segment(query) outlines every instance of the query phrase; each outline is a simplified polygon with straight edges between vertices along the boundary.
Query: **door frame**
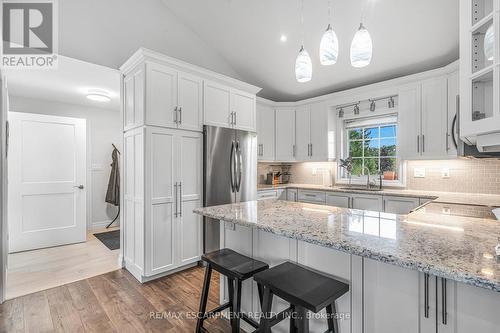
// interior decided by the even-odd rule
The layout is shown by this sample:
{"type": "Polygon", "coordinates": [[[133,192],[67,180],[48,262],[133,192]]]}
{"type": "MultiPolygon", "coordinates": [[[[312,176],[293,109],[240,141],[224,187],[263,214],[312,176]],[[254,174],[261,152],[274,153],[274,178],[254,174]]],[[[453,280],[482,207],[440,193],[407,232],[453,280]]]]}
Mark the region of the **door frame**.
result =
{"type": "Polygon", "coordinates": [[[7,136],[6,132],[8,124],[7,121],[8,96],[7,91],[7,83],[4,75],[0,68],[0,155],[0,219],[0,249],[1,253],[0,260],[1,269],[0,280],[0,304],[5,301],[6,293],[7,256],[8,254],[8,235],[7,204],[7,136]]]}

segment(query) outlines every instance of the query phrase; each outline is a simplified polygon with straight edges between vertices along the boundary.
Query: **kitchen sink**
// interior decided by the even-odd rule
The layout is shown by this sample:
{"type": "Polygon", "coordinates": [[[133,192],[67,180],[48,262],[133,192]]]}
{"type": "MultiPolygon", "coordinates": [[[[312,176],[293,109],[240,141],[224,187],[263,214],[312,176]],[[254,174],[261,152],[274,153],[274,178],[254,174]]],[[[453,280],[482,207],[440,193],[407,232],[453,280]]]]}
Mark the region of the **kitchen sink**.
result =
{"type": "Polygon", "coordinates": [[[375,192],[379,192],[384,190],[377,188],[373,188],[361,187],[357,186],[355,187],[341,187],[338,189],[345,190],[351,190],[360,191],[375,192]]]}

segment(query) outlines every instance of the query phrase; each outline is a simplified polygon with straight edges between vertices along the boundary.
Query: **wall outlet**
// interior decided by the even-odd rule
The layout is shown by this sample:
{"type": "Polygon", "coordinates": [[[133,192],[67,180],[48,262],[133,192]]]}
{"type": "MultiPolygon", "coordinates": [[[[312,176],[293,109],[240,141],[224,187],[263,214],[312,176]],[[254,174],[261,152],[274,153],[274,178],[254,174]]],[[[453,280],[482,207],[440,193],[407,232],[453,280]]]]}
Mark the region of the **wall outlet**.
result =
{"type": "Polygon", "coordinates": [[[448,168],[442,168],[441,172],[442,174],[442,178],[450,178],[450,169],[448,168]]]}
{"type": "Polygon", "coordinates": [[[425,168],[414,168],[414,178],[425,178],[425,172],[426,172],[425,168]]]}

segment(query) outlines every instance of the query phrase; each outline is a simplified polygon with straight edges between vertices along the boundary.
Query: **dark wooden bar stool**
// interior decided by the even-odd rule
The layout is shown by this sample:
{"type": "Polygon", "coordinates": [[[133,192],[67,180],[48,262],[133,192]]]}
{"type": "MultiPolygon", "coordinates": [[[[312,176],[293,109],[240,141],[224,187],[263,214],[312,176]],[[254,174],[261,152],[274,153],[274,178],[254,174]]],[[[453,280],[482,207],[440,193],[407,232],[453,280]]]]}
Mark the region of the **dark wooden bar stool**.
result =
{"type": "Polygon", "coordinates": [[[326,307],[328,328],[328,333],[338,333],[338,325],[337,321],[334,317],[336,313],[335,301],[344,294],[349,291],[349,285],[343,282],[337,280],[299,265],[288,262],[279,265],[254,275],[254,279],[263,290],[262,313],[259,328],[256,332],[263,333],[271,332],[271,327],[290,316],[290,332],[295,332],[304,333],[309,332],[309,322],[307,316],[307,310],[317,313],[326,307]],[[270,315],[272,300],[274,295],[281,297],[285,301],[290,303],[290,307],[274,316],[270,315]]]}
{"type": "Polygon", "coordinates": [[[256,273],[261,272],[269,268],[268,264],[240,254],[230,249],[223,249],[202,255],[202,261],[206,262],[206,267],[203,287],[200,300],[199,315],[196,327],[196,332],[207,332],[203,325],[204,320],[225,309],[229,308],[230,314],[230,320],[233,333],[239,333],[240,329],[240,319],[244,320],[257,329],[259,324],[256,321],[241,313],[241,295],[242,281],[253,277],[256,273]],[[229,301],[210,311],[206,311],[211,274],[212,270],[215,270],[221,274],[226,276],[228,280],[228,285],[229,301]]]}

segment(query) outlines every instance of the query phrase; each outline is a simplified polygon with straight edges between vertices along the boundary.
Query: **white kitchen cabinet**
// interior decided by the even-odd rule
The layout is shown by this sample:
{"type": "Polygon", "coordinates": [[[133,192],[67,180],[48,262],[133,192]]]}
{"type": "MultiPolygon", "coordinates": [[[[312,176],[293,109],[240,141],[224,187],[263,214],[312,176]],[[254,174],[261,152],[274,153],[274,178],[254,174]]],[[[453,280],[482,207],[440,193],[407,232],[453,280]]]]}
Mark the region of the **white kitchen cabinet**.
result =
{"type": "Polygon", "coordinates": [[[209,125],[229,128],[233,128],[248,131],[256,132],[256,99],[255,95],[217,83],[206,80],[204,82],[204,124],[209,125]]]}
{"type": "Polygon", "coordinates": [[[456,294],[456,333],[480,332],[483,333],[498,333],[500,329],[500,293],[468,285],[461,283],[457,283],[456,294]]]}
{"type": "Polygon", "coordinates": [[[404,86],[399,89],[398,102],[398,122],[399,126],[398,131],[398,143],[399,155],[403,160],[422,159],[438,159],[449,158],[449,151],[447,148],[448,136],[449,132],[448,127],[452,125],[448,120],[448,103],[447,76],[441,76],[416,83],[404,86]]]}
{"type": "Polygon", "coordinates": [[[202,131],[202,79],[193,75],[188,74],[154,62],[147,62],[138,66],[124,77],[124,129],[128,130],[140,126],[146,125],[197,131],[202,131]]]}
{"type": "Polygon", "coordinates": [[[321,204],[325,204],[326,200],[326,193],[323,191],[316,191],[299,189],[298,192],[298,200],[299,202],[310,203],[321,204]]]}
{"type": "Polygon", "coordinates": [[[276,161],[291,161],[295,160],[295,110],[277,108],[275,112],[276,112],[276,137],[276,161]]]}
{"type": "Polygon", "coordinates": [[[351,209],[357,209],[373,211],[381,212],[383,209],[382,196],[378,195],[362,194],[353,194],[351,200],[351,209]]]}
{"type": "Polygon", "coordinates": [[[233,116],[231,108],[231,89],[227,86],[206,80],[204,82],[204,124],[207,125],[223,127],[231,127],[233,122],[233,116]]]}
{"type": "Polygon", "coordinates": [[[295,121],[296,125],[295,130],[295,140],[296,144],[295,153],[295,159],[298,161],[306,161],[310,159],[310,118],[311,116],[309,106],[301,106],[296,109],[295,114],[296,119],[295,121]]]}
{"type": "Polygon", "coordinates": [[[387,213],[398,214],[408,214],[414,209],[419,206],[419,199],[420,198],[387,196],[383,196],[383,211],[387,213]]]}
{"type": "Polygon", "coordinates": [[[275,113],[274,109],[268,106],[261,104],[257,104],[257,124],[258,156],[258,161],[273,161],[275,158],[275,113]]]}
{"type": "Polygon", "coordinates": [[[420,294],[419,285],[419,272],[365,258],[363,259],[364,269],[363,282],[364,326],[368,333],[424,333],[419,331],[420,312],[419,305],[420,294]]]}
{"type": "MultiPolygon", "coordinates": [[[[351,255],[342,252],[301,241],[298,241],[297,250],[297,260],[299,264],[303,265],[326,274],[336,279],[349,284],[352,291],[352,286],[350,282],[351,276],[351,255]]],[[[337,313],[341,315],[338,321],[339,329],[339,333],[347,333],[351,332],[351,318],[361,318],[360,315],[352,313],[351,300],[351,291],[342,296],[335,302],[337,313]],[[349,313],[351,316],[344,316],[349,313]]],[[[322,310],[323,318],[313,318],[310,322],[310,332],[327,332],[326,311],[322,310]]]]}
{"type": "Polygon", "coordinates": [[[259,190],[257,193],[257,200],[278,199],[278,194],[277,190],[259,190]]]}
{"type": "Polygon", "coordinates": [[[350,208],[350,205],[351,195],[346,193],[327,193],[326,196],[326,205],[337,207],[346,208],[350,208]]]}
{"type": "Polygon", "coordinates": [[[286,199],[287,201],[291,201],[296,202],[298,199],[298,189],[292,189],[290,188],[286,190],[286,199]]]}
{"type": "Polygon", "coordinates": [[[455,120],[455,129],[453,126],[454,120],[458,113],[459,103],[460,86],[459,81],[459,72],[457,71],[448,76],[447,81],[448,91],[447,96],[448,100],[447,104],[447,131],[446,150],[448,155],[452,157],[457,157],[457,149],[453,142],[454,130],[456,134],[458,130],[458,119],[455,120]]]}
{"type": "Polygon", "coordinates": [[[124,166],[124,217],[125,221],[124,236],[124,252],[126,268],[141,282],[184,266],[195,263],[200,259],[202,239],[200,216],[193,214],[193,209],[202,206],[202,133],[154,127],[145,127],[125,132],[124,166]]]}

